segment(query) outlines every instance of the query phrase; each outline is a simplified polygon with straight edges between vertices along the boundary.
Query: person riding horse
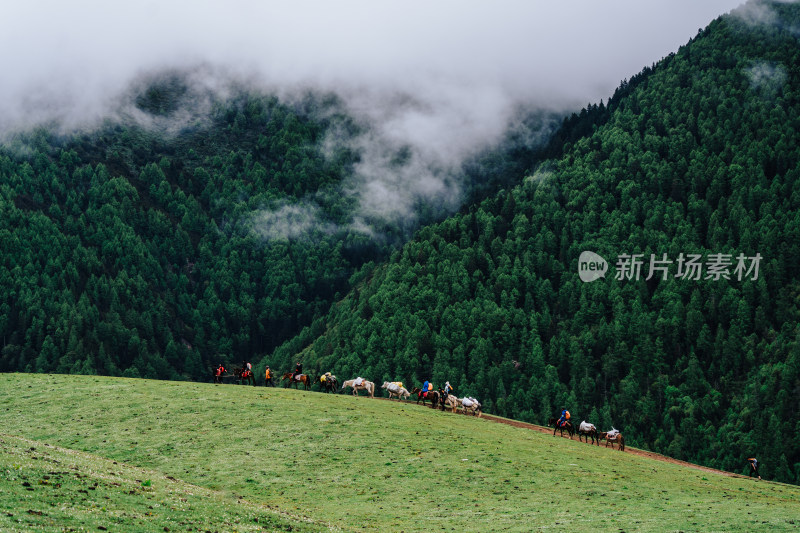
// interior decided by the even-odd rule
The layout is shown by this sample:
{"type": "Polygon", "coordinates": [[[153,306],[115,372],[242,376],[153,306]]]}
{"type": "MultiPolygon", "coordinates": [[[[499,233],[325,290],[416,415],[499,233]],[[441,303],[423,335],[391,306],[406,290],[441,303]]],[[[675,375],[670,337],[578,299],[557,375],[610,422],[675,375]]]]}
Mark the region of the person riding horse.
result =
{"type": "Polygon", "coordinates": [[[569,421],[570,417],[569,411],[563,408],[559,420],[550,419],[549,423],[553,423],[554,427],[553,436],[555,436],[556,432],[560,430],[562,438],[565,429],[569,434],[571,440],[574,432],[574,428],[569,421]]]}
{"type": "Polygon", "coordinates": [[[302,364],[303,363],[299,362],[296,365],[296,367],[292,377],[293,380],[298,379],[297,377],[302,374],[302,364]]]}
{"type": "Polygon", "coordinates": [[[426,380],[423,384],[420,394],[424,398],[426,398],[429,392],[433,390],[433,384],[426,380]]]}

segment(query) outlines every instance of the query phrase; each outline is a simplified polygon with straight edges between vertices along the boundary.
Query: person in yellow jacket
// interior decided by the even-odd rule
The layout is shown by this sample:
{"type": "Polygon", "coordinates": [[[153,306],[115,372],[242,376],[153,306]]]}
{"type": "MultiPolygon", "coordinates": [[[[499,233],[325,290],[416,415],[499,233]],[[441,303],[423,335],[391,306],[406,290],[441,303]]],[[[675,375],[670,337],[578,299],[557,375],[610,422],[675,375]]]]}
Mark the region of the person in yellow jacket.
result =
{"type": "Polygon", "coordinates": [[[266,367],[265,378],[265,386],[274,386],[274,384],[271,371],[269,366],[266,367]]]}

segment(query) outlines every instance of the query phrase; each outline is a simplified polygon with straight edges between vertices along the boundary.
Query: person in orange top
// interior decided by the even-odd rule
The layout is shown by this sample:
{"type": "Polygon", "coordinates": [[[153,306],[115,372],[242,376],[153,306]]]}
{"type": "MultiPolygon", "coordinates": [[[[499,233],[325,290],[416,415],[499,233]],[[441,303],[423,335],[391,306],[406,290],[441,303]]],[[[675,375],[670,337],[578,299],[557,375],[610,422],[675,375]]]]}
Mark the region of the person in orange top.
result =
{"type": "Polygon", "coordinates": [[[222,383],[222,378],[225,371],[226,371],[223,365],[220,363],[216,369],[215,372],[215,383],[222,383]]]}

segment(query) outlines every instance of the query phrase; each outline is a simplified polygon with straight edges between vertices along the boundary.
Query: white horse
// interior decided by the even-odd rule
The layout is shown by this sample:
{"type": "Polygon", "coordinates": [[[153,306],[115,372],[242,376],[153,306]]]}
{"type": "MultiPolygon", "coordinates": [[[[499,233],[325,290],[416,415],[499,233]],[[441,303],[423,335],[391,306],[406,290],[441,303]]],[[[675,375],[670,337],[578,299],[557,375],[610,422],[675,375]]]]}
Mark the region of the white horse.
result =
{"type": "Polygon", "coordinates": [[[375,383],[365,380],[362,378],[358,378],[356,379],[348,380],[343,382],[341,389],[342,392],[347,387],[352,387],[353,391],[352,394],[358,396],[358,391],[362,390],[366,390],[369,394],[370,398],[374,398],[375,383]],[[360,380],[358,384],[355,383],[360,380]]]}
{"type": "Polygon", "coordinates": [[[396,397],[399,399],[408,399],[410,396],[410,392],[403,387],[398,386],[394,383],[388,382],[384,382],[381,388],[386,389],[389,395],[389,399],[396,397]]]}
{"type": "Polygon", "coordinates": [[[457,401],[462,407],[464,414],[466,414],[468,409],[474,416],[480,417],[482,413],[482,407],[480,403],[475,399],[470,397],[459,399],[457,401]]]}
{"type": "Polygon", "coordinates": [[[440,406],[443,411],[447,408],[451,409],[453,413],[456,413],[459,406],[459,399],[455,395],[449,394],[441,400],[441,404],[440,406]]]}

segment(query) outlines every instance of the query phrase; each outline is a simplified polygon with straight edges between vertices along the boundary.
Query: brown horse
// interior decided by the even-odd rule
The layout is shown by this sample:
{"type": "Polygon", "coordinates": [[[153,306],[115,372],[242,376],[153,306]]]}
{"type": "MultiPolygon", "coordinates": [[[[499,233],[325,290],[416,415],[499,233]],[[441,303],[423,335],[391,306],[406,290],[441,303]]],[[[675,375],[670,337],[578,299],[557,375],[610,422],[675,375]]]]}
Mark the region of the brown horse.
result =
{"type": "Polygon", "coordinates": [[[233,374],[236,382],[241,384],[245,384],[245,382],[254,386],[256,385],[255,378],[251,370],[244,368],[237,368],[239,367],[233,369],[233,374]]]}
{"type": "Polygon", "coordinates": [[[618,449],[624,452],[625,448],[625,443],[623,435],[621,433],[617,433],[610,438],[608,436],[608,432],[598,432],[598,446],[601,439],[606,439],[606,448],[610,443],[613,450],[614,446],[614,442],[618,443],[618,449]]]}
{"type": "Polygon", "coordinates": [[[324,375],[319,377],[314,381],[320,385],[320,390],[324,392],[330,392],[335,393],[338,389],[338,381],[336,377],[332,375],[326,376],[324,375]],[[324,376],[324,380],[322,379],[324,376]]]}
{"type": "Polygon", "coordinates": [[[284,388],[289,387],[293,385],[298,389],[298,383],[303,383],[305,390],[309,390],[311,384],[311,380],[308,375],[304,374],[300,374],[294,377],[294,373],[290,372],[283,375],[281,379],[283,383],[283,381],[289,380],[284,386],[284,388]]]}
{"type": "Polygon", "coordinates": [[[435,409],[439,402],[439,392],[431,390],[426,393],[421,392],[423,391],[418,387],[414,387],[410,392],[413,394],[417,394],[418,396],[417,404],[419,404],[421,400],[424,406],[427,399],[430,399],[431,403],[431,407],[435,409]]]}

